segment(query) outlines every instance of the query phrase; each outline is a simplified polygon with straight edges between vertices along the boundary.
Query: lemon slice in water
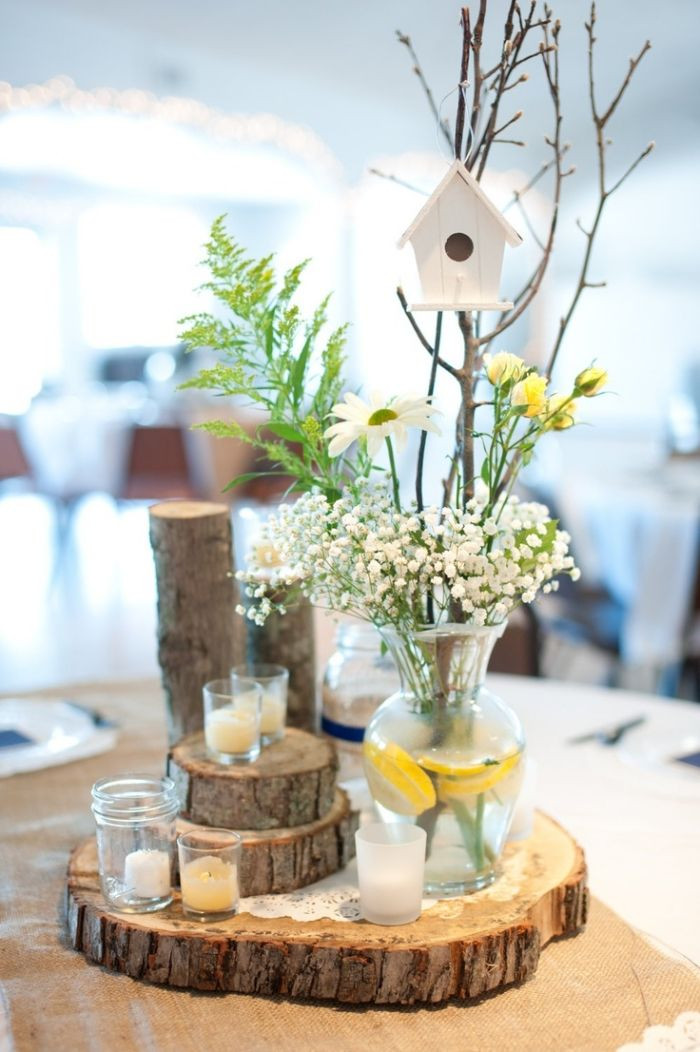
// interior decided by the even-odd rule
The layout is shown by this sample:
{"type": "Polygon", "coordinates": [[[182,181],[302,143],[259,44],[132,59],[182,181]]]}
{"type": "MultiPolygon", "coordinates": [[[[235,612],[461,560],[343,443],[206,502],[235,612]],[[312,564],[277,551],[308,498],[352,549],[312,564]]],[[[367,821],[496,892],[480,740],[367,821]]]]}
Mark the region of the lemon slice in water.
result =
{"type": "Polygon", "coordinates": [[[436,801],[435,788],[429,776],[407,752],[395,743],[389,743],[382,747],[367,740],[364,744],[364,751],[367,779],[374,797],[379,804],[398,814],[416,816],[434,805],[436,801]]]}
{"type": "Polygon", "coordinates": [[[438,794],[442,799],[461,798],[486,792],[496,785],[510,773],[520,761],[522,755],[521,751],[517,751],[496,763],[481,763],[469,767],[441,768],[441,776],[438,781],[438,794]]]}

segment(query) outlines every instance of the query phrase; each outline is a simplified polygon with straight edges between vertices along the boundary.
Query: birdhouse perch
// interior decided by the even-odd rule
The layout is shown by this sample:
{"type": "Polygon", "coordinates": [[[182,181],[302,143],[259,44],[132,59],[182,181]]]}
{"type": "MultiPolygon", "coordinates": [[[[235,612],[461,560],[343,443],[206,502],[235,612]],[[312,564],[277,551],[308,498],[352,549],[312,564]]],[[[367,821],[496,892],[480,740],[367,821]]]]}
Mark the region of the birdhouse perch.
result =
{"type": "Polygon", "coordinates": [[[512,302],[498,300],[504,248],[506,242],[513,247],[520,246],[522,239],[459,160],[455,160],[446,174],[399,241],[400,249],[410,240],[415,254],[423,301],[411,304],[410,310],[503,310],[512,308],[512,302]]]}

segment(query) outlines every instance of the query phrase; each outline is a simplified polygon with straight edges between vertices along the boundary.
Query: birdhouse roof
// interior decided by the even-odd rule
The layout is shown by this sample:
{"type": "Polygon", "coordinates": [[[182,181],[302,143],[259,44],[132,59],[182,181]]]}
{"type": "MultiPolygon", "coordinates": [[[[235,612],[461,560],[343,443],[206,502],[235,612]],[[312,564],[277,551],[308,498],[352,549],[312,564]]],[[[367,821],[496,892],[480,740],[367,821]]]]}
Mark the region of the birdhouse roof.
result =
{"type": "Polygon", "coordinates": [[[469,172],[460,160],[455,160],[450,167],[444,177],[423,206],[399,241],[399,247],[402,248],[411,237],[415,231],[425,220],[450,182],[455,178],[461,178],[467,187],[477,198],[502,227],[507,243],[513,247],[522,243],[522,237],[508,222],[500,211],[483,191],[479,183],[469,172]]]}

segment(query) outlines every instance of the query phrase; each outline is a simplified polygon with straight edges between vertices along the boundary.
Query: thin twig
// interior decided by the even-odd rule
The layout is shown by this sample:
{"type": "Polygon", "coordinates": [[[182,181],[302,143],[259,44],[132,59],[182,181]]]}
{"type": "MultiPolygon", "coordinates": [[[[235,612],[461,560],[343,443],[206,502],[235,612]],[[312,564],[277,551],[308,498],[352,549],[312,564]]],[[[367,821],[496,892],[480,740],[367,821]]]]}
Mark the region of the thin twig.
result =
{"type": "Polygon", "coordinates": [[[588,89],[590,108],[596,134],[596,147],[598,162],[598,179],[599,197],[591,225],[587,230],[578,219],[577,224],[586,239],[586,244],[577,284],[567,311],[560,319],[557,335],[547,366],[547,374],[551,375],[567,330],[584,289],[598,287],[603,284],[589,281],[588,274],[595,238],[608,200],[619,188],[654,147],[654,142],[650,143],[612,186],[606,187],[606,147],[605,126],[616,109],[630,83],[634,72],[651,45],[647,40],[636,57],[630,60],[629,68],[611,103],[603,113],[599,113],[596,99],[594,59],[596,6],[594,1],[591,5],[589,21],[585,23],[588,40],[588,89]]]}
{"type": "Polygon", "coordinates": [[[413,191],[420,194],[425,197],[430,196],[426,191],[390,173],[386,173],[376,168],[368,168],[369,173],[413,191]]]}
{"type": "MultiPolygon", "coordinates": [[[[441,338],[443,311],[437,311],[436,326],[428,388],[428,397],[432,398],[434,394],[439,360],[439,353],[441,338]]],[[[424,510],[423,493],[423,472],[425,452],[428,434],[427,430],[422,430],[419,443],[416,478],[416,493],[417,509],[419,513],[424,510]]]]}
{"type": "MultiPolygon", "coordinates": [[[[419,340],[426,351],[432,356],[434,355],[434,349],[427,340],[414,318],[412,313],[409,309],[405,295],[400,285],[396,291],[398,298],[403,310],[419,340]]],[[[459,371],[441,357],[437,356],[437,364],[455,378],[459,378],[459,371]]]]}
{"type": "Polygon", "coordinates": [[[461,19],[463,31],[463,41],[460,74],[458,103],[455,127],[455,140],[454,151],[456,160],[462,158],[462,144],[465,118],[466,100],[465,96],[468,79],[469,59],[471,44],[470,15],[468,7],[463,7],[461,19]]]}
{"type": "Polygon", "coordinates": [[[410,38],[397,29],[396,34],[398,41],[406,47],[410,55],[413,62],[413,71],[418,78],[427,100],[430,109],[446,140],[451,152],[454,152],[454,144],[447,120],[440,119],[440,114],[431,90],[427,82],[410,38]]]}
{"type": "MultiPolygon", "coordinates": [[[[519,301],[507,315],[503,314],[493,330],[479,337],[479,346],[488,345],[500,334],[515,323],[528,307],[538,292],[548,267],[553,250],[558,220],[562,186],[564,176],[562,168],[563,151],[561,141],[561,128],[562,120],[560,94],[559,46],[552,49],[545,49],[542,53],[542,61],[554,112],[554,131],[552,136],[545,139],[553,151],[554,184],[552,194],[552,210],[548,233],[544,243],[541,259],[534,272],[532,279],[522,292],[519,301]]],[[[554,44],[558,45],[560,25],[557,21],[552,28],[552,37],[554,44]]],[[[543,31],[547,44],[549,40],[549,19],[547,19],[543,31]]],[[[549,13],[549,7],[544,10],[549,13]]]]}

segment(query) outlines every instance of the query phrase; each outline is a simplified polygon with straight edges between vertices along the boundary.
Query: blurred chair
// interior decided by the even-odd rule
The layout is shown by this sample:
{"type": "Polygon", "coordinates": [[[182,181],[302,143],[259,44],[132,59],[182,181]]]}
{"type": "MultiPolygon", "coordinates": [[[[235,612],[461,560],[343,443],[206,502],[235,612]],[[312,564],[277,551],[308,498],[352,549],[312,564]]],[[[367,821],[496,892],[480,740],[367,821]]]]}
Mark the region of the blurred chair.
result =
{"type": "Polygon", "coordinates": [[[119,499],[164,499],[168,498],[199,499],[202,495],[202,486],[193,467],[189,453],[184,429],[178,425],[162,426],[134,426],[128,440],[125,476],[118,495],[119,499]]]}
{"type": "Polygon", "coordinates": [[[538,621],[533,610],[526,604],[515,610],[508,619],[508,625],[504,634],[495,645],[488,667],[489,672],[503,673],[536,677],[540,676],[540,637],[538,621]]]}
{"type": "Polygon", "coordinates": [[[0,484],[8,480],[22,480],[33,485],[33,472],[23,449],[19,435],[13,424],[8,425],[0,425],[0,484]]]}

